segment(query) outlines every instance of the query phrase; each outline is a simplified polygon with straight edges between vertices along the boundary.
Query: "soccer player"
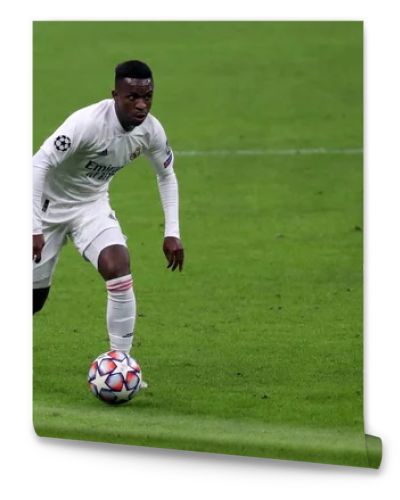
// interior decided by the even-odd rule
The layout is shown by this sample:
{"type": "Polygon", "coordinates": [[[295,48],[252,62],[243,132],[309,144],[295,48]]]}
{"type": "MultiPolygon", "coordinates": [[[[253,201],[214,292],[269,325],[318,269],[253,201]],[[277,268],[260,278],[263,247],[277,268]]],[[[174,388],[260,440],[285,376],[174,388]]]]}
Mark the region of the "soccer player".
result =
{"type": "Polygon", "coordinates": [[[178,186],[173,167],[174,157],[161,124],[150,112],[153,96],[154,84],[151,70],[145,63],[134,60],[119,64],[115,70],[115,88],[112,92],[112,99],[106,99],[75,112],[46,140],[33,158],[33,314],[41,310],[48,296],[52,277],[61,248],[70,239],[84,258],[92,263],[104,279],[107,290],[107,326],[111,349],[117,349],[129,353],[132,346],[136,315],[136,304],[127,245],[119,223],[109,203],[108,187],[114,175],[127,164],[143,154],[149,159],[156,173],[160,196],[165,218],[163,250],[168,262],[167,268],[183,270],[184,252],[180,238],[178,208],[178,186]]]}

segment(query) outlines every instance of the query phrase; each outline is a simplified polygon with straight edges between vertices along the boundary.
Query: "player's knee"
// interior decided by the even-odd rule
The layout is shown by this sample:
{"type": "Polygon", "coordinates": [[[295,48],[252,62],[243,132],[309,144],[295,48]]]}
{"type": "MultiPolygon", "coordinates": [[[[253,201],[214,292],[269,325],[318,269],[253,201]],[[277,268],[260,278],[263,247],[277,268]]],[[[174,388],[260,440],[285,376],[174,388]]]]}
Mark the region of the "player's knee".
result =
{"type": "Polygon", "coordinates": [[[33,289],[33,314],[34,314],[42,309],[47,298],[49,293],[50,287],[46,287],[48,288],[33,289]]]}
{"type": "Polygon", "coordinates": [[[113,245],[103,249],[99,255],[98,264],[98,269],[105,280],[108,280],[124,276],[130,274],[130,260],[129,253],[126,247],[122,245],[113,245]]]}

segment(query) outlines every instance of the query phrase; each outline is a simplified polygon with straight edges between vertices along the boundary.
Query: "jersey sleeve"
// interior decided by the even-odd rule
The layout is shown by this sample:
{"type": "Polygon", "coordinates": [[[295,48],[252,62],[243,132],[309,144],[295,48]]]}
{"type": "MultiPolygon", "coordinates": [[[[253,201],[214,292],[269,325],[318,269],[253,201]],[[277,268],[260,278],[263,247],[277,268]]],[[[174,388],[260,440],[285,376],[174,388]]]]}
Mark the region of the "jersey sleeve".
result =
{"type": "Polygon", "coordinates": [[[165,132],[162,126],[158,120],[154,120],[154,127],[150,142],[148,149],[144,151],[156,172],[160,197],[165,219],[164,232],[164,237],[172,236],[180,239],[179,216],[179,192],[177,179],[173,168],[174,158],[172,150],[169,146],[165,132]]]}
{"type": "Polygon", "coordinates": [[[88,150],[91,141],[90,132],[91,128],[84,120],[80,119],[78,113],[74,113],[51,135],[45,140],[40,149],[41,155],[46,158],[47,162],[50,167],[58,167],[67,159],[78,152],[88,150]]]}
{"type": "Polygon", "coordinates": [[[42,234],[41,206],[42,195],[48,170],[51,168],[59,167],[62,163],[74,154],[78,152],[87,150],[90,147],[91,141],[90,135],[92,128],[79,118],[79,114],[75,113],[68,118],[51,136],[46,139],[40,148],[33,157],[33,229],[33,234],[42,234]]]}
{"type": "Polygon", "coordinates": [[[170,147],[164,129],[158,120],[154,119],[153,133],[151,135],[148,149],[144,151],[145,155],[147,156],[156,172],[160,176],[168,175],[173,169],[174,158],[172,149],[170,147]]]}

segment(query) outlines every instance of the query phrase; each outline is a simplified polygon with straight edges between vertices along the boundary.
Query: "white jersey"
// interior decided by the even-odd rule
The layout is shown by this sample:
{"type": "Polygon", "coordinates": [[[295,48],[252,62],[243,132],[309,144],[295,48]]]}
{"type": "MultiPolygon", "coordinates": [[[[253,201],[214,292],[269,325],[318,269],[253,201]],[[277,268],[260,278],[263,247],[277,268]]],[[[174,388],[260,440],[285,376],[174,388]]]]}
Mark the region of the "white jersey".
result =
{"type": "Polygon", "coordinates": [[[175,228],[168,230],[178,237],[177,218],[177,208],[178,200],[171,196],[171,186],[176,180],[173,169],[173,153],[168,144],[165,132],[161,124],[153,115],[149,114],[141,125],[128,132],[123,129],[116,115],[113,99],[107,99],[79,110],[72,114],[43,144],[33,158],[33,166],[47,171],[42,181],[36,183],[41,185],[41,198],[38,202],[38,188],[35,194],[35,174],[34,179],[34,234],[40,232],[40,216],[43,203],[50,203],[61,207],[72,208],[82,203],[91,202],[103,197],[108,198],[108,187],[113,177],[119,170],[142,154],[148,157],[157,174],[166,220],[166,227],[170,221],[175,228]]]}
{"type": "Polygon", "coordinates": [[[107,190],[112,177],[123,167],[142,154],[147,155],[158,172],[162,174],[164,169],[173,166],[173,154],[167,143],[166,135],[160,122],[150,113],[141,125],[128,132],[123,129],[117,117],[112,99],[107,99],[100,102],[76,111],[44,142],[40,149],[39,156],[45,154],[49,167],[53,167],[46,177],[44,192],[52,201],[67,202],[89,201],[101,197],[107,190]]]}

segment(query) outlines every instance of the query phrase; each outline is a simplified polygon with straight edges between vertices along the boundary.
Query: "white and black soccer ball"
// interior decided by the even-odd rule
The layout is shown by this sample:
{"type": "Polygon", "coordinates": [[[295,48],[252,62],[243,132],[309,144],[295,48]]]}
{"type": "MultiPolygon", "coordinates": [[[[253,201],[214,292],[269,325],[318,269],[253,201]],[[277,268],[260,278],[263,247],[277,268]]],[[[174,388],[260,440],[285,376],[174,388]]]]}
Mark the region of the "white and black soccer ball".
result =
{"type": "Polygon", "coordinates": [[[64,135],[59,135],[55,140],[54,144],[57,150],[63,152],[67,151],[71,146],[71,142],[72,143],[70,138],[64,135]]]}
{"type": "Polygon", "coordinates": [[[93,361],[90,367],[88,375],[88,382],[90,391],[98,398],[103,401],[110,404],[118,404],[130,401],[140,390],[142,376],[139,364],[130,355],[118,350],[113,350],[102,354],[93,361]]]}

